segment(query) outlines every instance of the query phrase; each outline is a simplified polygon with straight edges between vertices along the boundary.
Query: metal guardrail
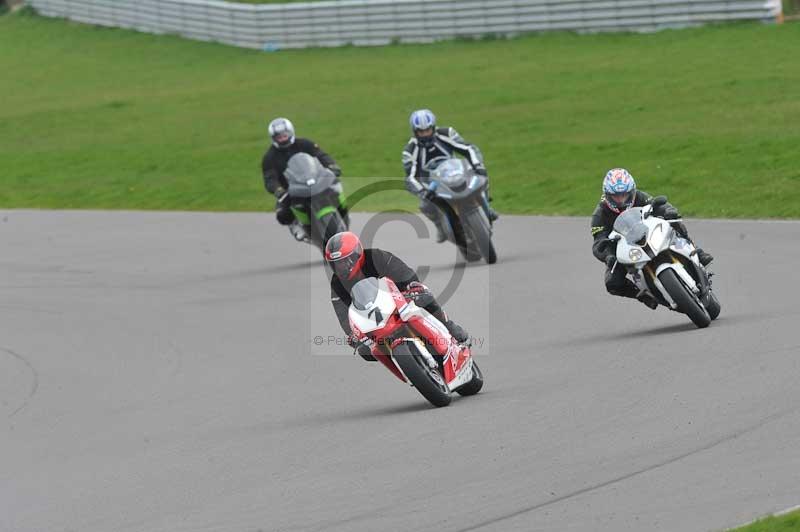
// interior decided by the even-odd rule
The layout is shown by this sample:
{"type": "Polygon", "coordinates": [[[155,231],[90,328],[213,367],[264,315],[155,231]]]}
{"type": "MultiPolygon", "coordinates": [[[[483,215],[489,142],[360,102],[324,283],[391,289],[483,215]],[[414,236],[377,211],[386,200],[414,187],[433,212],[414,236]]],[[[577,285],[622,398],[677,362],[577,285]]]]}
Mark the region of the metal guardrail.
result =
{"type": "Polygon", "coordinates": [[[241,47],[273,50],[287,48],[381,45],[397,42],[429,42],[460,37],[479,37],[492,34],[513,36],[524,33],[556,30],[586,32],[617,31],[646,31],[736,20],[774,21],[782,14],[781,0],[430,0],[334,0],[321,2],[280,4],[242,4],[212,0],[28,0],[41,15],[65,18],[91,24],[132,29],[152,33],[176,34],[192,39],[220,42],[241,47]]]}

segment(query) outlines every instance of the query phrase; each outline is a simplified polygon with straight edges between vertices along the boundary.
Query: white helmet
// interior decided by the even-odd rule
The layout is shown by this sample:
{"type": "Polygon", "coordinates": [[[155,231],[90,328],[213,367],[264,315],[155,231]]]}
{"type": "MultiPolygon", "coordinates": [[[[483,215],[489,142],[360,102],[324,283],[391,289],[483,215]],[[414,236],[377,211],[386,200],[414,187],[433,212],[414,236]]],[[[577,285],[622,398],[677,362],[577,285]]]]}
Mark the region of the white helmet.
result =
{"type": "Polygon", "coordinates": [[[424,136],[420,136],[417,132],[429,130],[435,130],[436,126],[436,118],[432,111],[428,109],[422,109],[414,111],[410,116],[409,121],[412,131],[412,132],[419,143],[426,147],[431,146],[434,141],[434,137],[431,133],[424,136]]]}
{"type": "Polygon", "coordinates": [[[295,130],[291,121],[285,118],[280,117],[271,121],[268,127],[268,133],[273,145],[274,146],[279,149],[284,149],[290,147],[295,141],[295,130]],[[289,136],[281,141],[276,140],[276,136],[284,136],[287,135],[289,136]]]}

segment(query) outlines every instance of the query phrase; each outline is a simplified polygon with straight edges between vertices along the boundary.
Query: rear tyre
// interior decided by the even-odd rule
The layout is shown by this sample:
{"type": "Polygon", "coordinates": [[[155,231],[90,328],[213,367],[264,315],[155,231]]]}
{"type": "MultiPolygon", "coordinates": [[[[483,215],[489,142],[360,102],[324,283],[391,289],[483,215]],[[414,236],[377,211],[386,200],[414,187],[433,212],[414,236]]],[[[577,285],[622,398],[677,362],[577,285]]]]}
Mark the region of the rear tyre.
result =
{"type": "Polygon", "coordinates": [[[708,297],[708,304],[704,305],[711,319],[712,320],[716,320],[719,315],[721,311],[721,305],[714,293],[710,291],[708,297]]]}
{"type": "Polygon", "coordinates": [[[477,364],[473,358],[473,376],[471,380],[457,389],[456,392],[462,396],[469,396],[477,394],[483,388],[483,375],[477,364]]]}
{"type": "Polygon", "coordinates": [[[403,342],[394,349],[393,358],[414,387],[432,404],[437,407],[447,406],[451,401],[450,391],[439,371],[429,368],[426,361],[418,351],[415,345],[403,342]]]}
{"type": "Polygon", "coordinates": [[[710,324],[711,318],[709,314],[703,306],[697,296],[688,289],[680,279],[674,270],[668,267],[657,276],[665,288],[677,305],[679,311],[687,315],[698,328],[705,328],[710,324]]]}

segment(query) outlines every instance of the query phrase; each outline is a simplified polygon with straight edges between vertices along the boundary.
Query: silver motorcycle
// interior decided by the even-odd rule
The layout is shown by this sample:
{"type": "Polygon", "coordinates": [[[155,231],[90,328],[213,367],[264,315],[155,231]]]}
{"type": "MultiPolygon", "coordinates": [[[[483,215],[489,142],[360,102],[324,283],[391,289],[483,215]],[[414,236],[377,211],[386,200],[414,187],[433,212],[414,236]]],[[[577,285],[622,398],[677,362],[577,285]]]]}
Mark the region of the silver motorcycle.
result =
{"type": "Polygon", "coordinates": [[[468,261],[476,261],[482,258],[491,265],[497,261],[496,251],[492,240],[493,225],[488,216],[487,194],[488,180],[485,176],[476,173],[466,161],[456,158],[451,158],[439,162],[429,173],[427,180],[427,188],[434,193],[433,202],[441,211],[442,225],[448,240],[456,245],[464,258],[468,261]]]}
{"type": "Polygon", "coordinates": [[[711,274],[700,264],[695,246],[676,232],[672,225],[681,220],[666,220],[653,215],[651,205],[629,209],[620,215],[615,222],[609,238],[617,242],[615,268],[624,267],[639,288],[647,291],[662,305],[687,315],[698,328],[705,328],[720,314],[721,306],[712,289],[711,274]]]}

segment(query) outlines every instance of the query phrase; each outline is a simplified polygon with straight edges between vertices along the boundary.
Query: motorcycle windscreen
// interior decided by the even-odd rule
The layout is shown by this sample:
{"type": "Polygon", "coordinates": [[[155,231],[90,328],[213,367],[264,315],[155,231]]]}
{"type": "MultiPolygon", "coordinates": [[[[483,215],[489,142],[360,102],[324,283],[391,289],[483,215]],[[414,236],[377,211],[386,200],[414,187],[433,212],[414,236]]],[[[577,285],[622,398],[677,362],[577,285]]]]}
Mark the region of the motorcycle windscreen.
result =
{"type": "Polygon", "coordinates": [[[439,164],[431,174],[431,179],[437,179],[452,189],[457,189],[462,188],[465,184],[465,177],[470,170],[469,164],[460,159],[454,158],[446,160],[439,164]]]}
{"type": "Polygon", "coordinates": [[[614,223],[614,230],[623,236],[630,245],[636,245],[640,242],[647,236],[648,230],[646,225],[643,221],[641,208],[636,207],[627,210],[620,215],[614,223]]]}
{"type": "Polygon", "coordinates": [[[380,288],[379,279],[372,277],[360,280],[356,283],[351,290],[352,305],[358,310],[364,311],[373,305],[377,298],[380,288]]]}
{"type": "Polygon", "coordinates": [[[297,153],[290,158],[284,173],[289,185],[289,195],[295,197],[312,197],[322,192],[331,186],[335,176],[331,171],[323,167],[318,159],[306,153],[297,153]]]}

